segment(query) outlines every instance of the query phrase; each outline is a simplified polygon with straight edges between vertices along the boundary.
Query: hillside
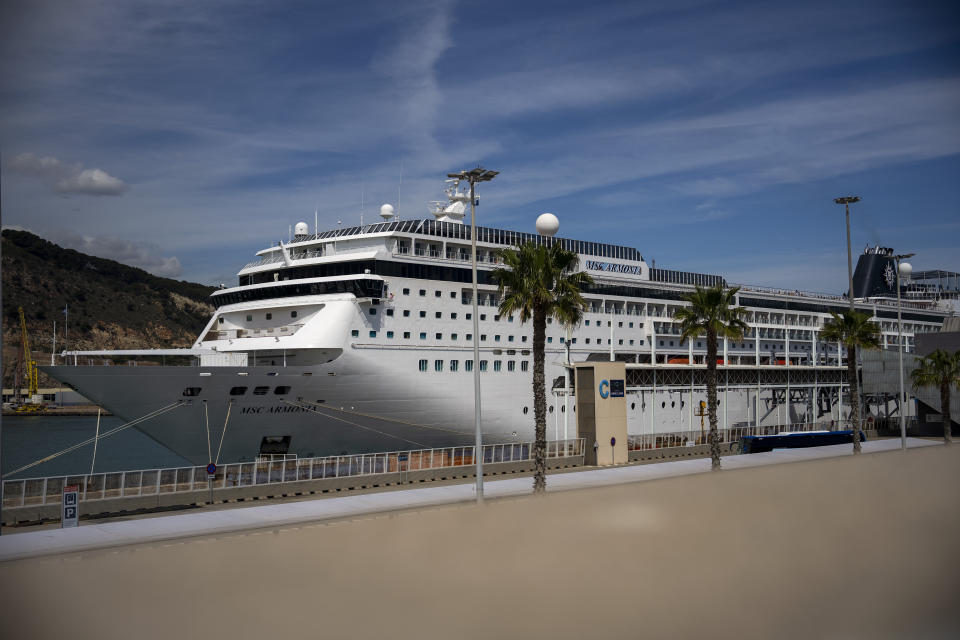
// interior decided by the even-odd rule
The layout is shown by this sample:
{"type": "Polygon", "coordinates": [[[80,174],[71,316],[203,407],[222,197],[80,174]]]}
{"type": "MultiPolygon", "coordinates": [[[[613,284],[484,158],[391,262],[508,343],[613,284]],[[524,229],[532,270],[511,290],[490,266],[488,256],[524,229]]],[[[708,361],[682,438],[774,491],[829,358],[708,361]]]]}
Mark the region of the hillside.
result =
{"type": "Polygon", "coordinates": [[[17,308],[23,306],[32,348],[38,363],[49,362],[54,320],[57,324],[57,352],[63,350],[64,328],[63,308],[69,304],[69,349],[122,349],[190,346],[205,325],[214,309],[207,300],[214,287],[153,276],[143,270],[60,247],[28,232],[5,229],[2,234],[3,326],[3,384],[9,387],[20,341],[17,308]]]}

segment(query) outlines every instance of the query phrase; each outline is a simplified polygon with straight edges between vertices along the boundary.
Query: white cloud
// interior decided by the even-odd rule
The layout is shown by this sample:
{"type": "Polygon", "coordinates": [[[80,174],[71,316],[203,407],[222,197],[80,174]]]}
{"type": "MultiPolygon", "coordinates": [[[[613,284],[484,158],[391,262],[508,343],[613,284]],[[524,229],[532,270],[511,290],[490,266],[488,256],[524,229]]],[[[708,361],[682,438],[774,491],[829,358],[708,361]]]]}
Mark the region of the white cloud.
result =
{"type": "Polygon", "coordinates": [[[98,168],[86,169],[80,164],[66,164],[54,156],[39,156],[29,152],[16,155],[7,166],[11,171],[35,177],[51,185],[54,191],[65,194],[110,195],[120,195],[127,189],[127,185],[121,180],[98,168]]]}
{"type": "Polygon", "coordinates": [[[95,195],[119,195],[125,191],[127,187],[123,181],[106,173],[100,169],[85,169],[57,182],[53,187],[60,193],[79,193],[95,195]]]}

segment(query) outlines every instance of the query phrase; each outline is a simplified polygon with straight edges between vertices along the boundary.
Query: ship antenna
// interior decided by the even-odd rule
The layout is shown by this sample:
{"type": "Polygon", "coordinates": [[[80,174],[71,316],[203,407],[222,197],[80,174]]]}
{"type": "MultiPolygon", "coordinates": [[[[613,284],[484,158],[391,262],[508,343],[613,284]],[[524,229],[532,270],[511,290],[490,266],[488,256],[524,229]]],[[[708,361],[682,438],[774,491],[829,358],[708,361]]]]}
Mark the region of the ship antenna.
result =
{"type": "Polygon", "coordinates": [[[363,227],[364,207],[364,188],[365,186],[363,178],[361,180],[361,201],[360,222],[360,226],[363,227]]]}
{"type": "Polygon", "coordinates": [[[315,224],[314,229],[315,235],[319,235],[318,226],[318,211],[319,203],[318,201],[315,207],[315,224]]]}
{"type": "Polygon", "coordinates": [[[397,218],[399,221],[400,207],[400,199],[402,183],[403,173],[403,159],[401,156],[400,163],[400,171],[398,187],[398,195],[396,211],[397,218]]]}

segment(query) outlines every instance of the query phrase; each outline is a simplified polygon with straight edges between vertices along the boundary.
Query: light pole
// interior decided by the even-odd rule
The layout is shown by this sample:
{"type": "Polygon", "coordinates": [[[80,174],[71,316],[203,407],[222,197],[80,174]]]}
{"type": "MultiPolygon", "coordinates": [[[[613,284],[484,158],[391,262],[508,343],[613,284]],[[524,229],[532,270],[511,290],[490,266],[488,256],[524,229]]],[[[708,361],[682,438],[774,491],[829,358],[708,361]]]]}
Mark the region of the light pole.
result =
{"type": "Polygon", "coordinates": [[[849,288],[848,292],[850,307],[850,311],[854,312],[854,299],[852,275],[852,259],[850,229],[849,204],[858,202],[862,199],[857,196],[835,197],[834,202],[845,206],[846,229],[848,262],[848,284],[849,288]]]}
{"type": "Polygon", "coordinates": [[[903,356],[904,349],[903,342],[901,303],[901,271],[905,277],[909,277],[912,272],[912,266],[908,263],[900,261],[915,256],[913,253],[892,256],[897,262],[897,268],[896,272],[898,333],[898,353],[899,365],[898,369],[899,379],[899,403],[901,443],[902,450],[906,450],[905,412],[907,404],[904,389],[903,356]]]}
{"type": "Polygon", "coordinates": [[[472,277],[472,304],[474,369],[475,414],[475,452],[476,474],[476,498],[478,503],[483,501],[483,456],[481,426],[480,367],[479,352],[479,330],[478,307],[477,266],[475,211],[476,202],[475,193],[475,183],[492,180],[500,172],[483,169],[479,166],[471,170],[448,174],[448,178],[468,181],[470,185],[472,277]]]}

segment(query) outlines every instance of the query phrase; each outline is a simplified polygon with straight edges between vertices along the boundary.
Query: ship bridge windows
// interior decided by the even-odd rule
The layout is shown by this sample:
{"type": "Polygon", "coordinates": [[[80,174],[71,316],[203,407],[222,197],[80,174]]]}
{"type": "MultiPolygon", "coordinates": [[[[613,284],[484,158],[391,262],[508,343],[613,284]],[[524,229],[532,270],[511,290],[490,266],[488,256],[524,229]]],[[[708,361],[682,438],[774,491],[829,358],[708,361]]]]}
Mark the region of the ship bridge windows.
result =
{"type": "MultiPolygon", "coordinates": [[[[236,291],[216,292],[211,295],[215,303],[223,305],[287,297],[341,293],[351,293],[360,298],[383,298],[383,280],[365,278],[321,282],[303,282],[236,291]]],[[[252,316],[247,314],[247,321],[252,321],[252,316]]]]}

